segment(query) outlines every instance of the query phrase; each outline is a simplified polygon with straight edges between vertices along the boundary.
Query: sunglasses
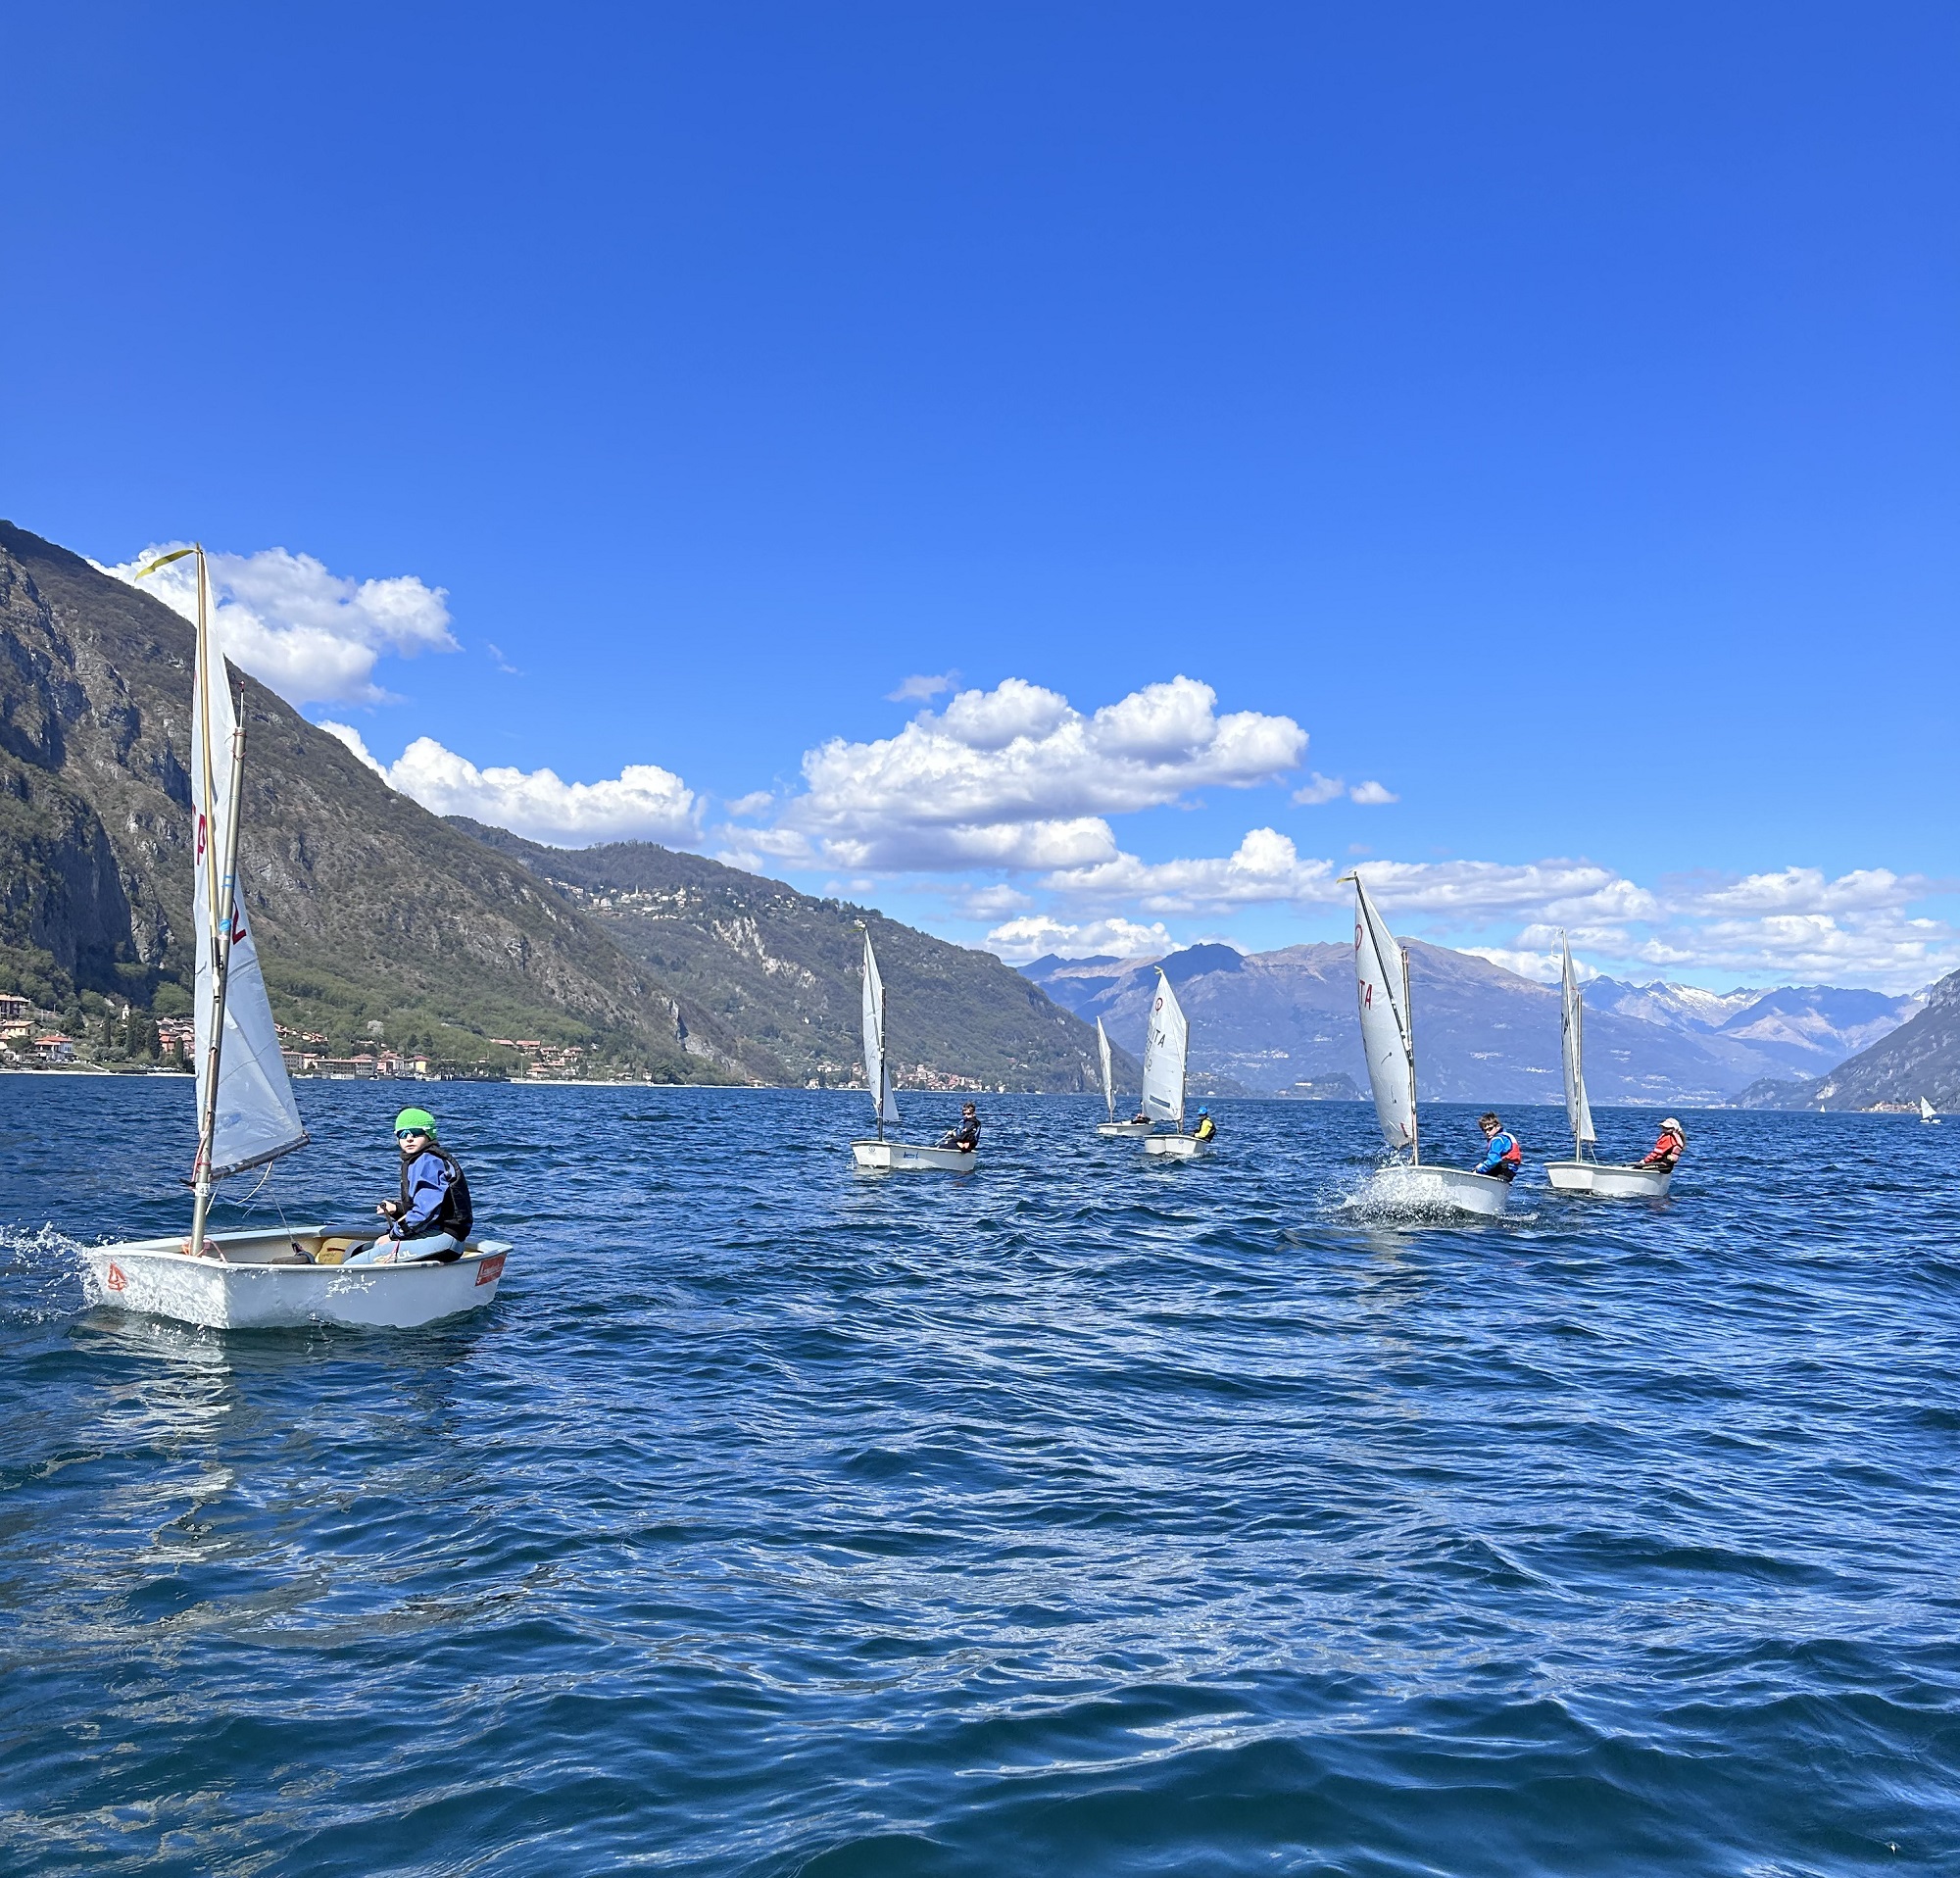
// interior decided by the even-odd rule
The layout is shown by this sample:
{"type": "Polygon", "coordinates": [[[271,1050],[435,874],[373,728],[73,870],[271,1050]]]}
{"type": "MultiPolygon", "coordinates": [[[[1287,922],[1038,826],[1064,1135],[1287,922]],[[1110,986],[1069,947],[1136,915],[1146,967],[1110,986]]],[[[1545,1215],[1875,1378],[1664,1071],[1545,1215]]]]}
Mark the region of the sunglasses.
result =
{"type": "Polygon", "coordinates": [[[428,1131],[421,1129],[396,1130],[396,1139],[405,1140],[413,1138],[426,1138],[428,1131]]]}

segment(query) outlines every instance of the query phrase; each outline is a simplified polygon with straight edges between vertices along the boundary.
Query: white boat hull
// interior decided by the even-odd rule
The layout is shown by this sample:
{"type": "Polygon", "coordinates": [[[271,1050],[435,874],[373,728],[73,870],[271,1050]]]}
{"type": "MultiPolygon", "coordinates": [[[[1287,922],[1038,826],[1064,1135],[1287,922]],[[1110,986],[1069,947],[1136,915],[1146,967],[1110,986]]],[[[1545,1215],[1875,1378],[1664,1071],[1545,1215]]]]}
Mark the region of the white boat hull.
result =
{"type": "Polygon", "coordinates": [[[185,1238],[172,1237],[84,1249],[90,1302],[128,1312],[166,1317],[213,1329],[299,1327],[325,1324],[409,1329],[475,1309],[494,1301],[512,1246],[499,1241],[474,1241],[456,1261],[354,1266],[306,1262],[293,1257],[294,1245],[313,1251],[347,1238],[317,1226],[275,1233],[244,1232],[209,1235],[220,1256],[190,1257],[185,1238]]]}
{"type": "Polygon", "coordinates": [[[1146,1154],[1167,1158],[1189,1160],[1209,1154],[1211,1143],[1200,1142],[1189,1134],[1167,1134],[1149,1135],[1144,1142],[1146,1154]]]}
{"type": "Polygon", "coordinates": [[[962,1151],[915,1144],[868,1139],[851,1143],[856,1163],[858,1167],[885,1170],[940,1169],[963,1173],[972,1171],[977,1163],[977,1151],[962,1151]]]}
{"type": "Polygon", "coordinates": [[[1394,1163],[1380,1170],[1369,1185],[1373,1204],[1423,1213],[1456,1211],[1483,1216],[1498,1216],[1505,1212],[1510,1183],[1499,1178],[1433,1164],[1394,1163]]]}
{"type": "Polygon", "coordinates": [[[1097,1124],[1096,1129],[1097,1136],[1108,1138],[1127,1138],[1148,1136],[1152,1126],[1152,1122],[1121,1121],[1097,1124]]]}
{"type": "Polygon", "coordinates": [[[1625,1198],[1656,1198],[1665,1196],[1670,1189],[1673,1170],[1572,1161],[1546,1162],[1545,1171],[1549,1185],[1557,1192],[1591,1193],[1600,1197],[1625,1198]]]}

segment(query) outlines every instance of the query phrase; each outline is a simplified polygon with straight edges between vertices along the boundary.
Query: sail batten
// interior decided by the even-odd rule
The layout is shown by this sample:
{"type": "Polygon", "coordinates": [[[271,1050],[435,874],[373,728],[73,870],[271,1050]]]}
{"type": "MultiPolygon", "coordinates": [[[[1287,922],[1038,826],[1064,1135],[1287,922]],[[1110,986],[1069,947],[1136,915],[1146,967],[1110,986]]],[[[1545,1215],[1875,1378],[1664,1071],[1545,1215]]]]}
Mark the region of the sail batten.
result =
{"type": "Polygon", "coordinates": [[[1159,969],[1157,990],[1149,1018],[1143,1072],[1142,1106],[1155,1119],[1169,1121],[1183,1129],[1189,1025],[1167,978],[1159,969]]]}
{"type": "Polygon", "coordinates": [[[1113,1071],[1111,1048],[1102,1019],[1099,1014],[1097,1021],[1097,1029],[1102,1085],[1109,1121],[1114,1123],[1113,1071]]]}
{"type": "Polygon", "coordinates": [[[1352,876],[1356,891],[1355,959],[1357,999],[1364,1055],[1381,1129],[1387,1146],[1396,1152],[1418,1148],[1412,1024],[1408,1009],[1404,958],[1357,875],[1352,876]]]}
{"type": "Polygon", "coordinates": [[[1584,1078],[1583,1048],[1583,1003],[1569,947],[1562,939],[1562,1059],[1566,1105],[1575,1144],[1575,1158],[1584,1146],[1597,1144],[1584,1078]]]}
{"type": "Polygon", "coordinates": [[[880,1124],[897,1123],[900,1117],[895,1092],[891,1086],[885,1051],[885,994],[869,933],[865,930],[862,968],[862,1033],[866,1085],[872,1100],[875,1120],[880,1124]]]}
{"type": "Polygon", "coordinates": [[[195,981],[194,1018],[199,1115],[211,1117],[209,1141],[200,1140],[200,1161],[208,1160],[207,1178],[214,1179],[262,1164],[306,1145],[307,1139],[285,1067],[250,925],[235,877],[242,749],[226,667],[215,638],[208,571],[201,550],[197,555],[198,616],[192,732],[195,981]],[[213,1029],[221,1011],[215,1102],[209,1082],[214,1068],[213,1029]]]}

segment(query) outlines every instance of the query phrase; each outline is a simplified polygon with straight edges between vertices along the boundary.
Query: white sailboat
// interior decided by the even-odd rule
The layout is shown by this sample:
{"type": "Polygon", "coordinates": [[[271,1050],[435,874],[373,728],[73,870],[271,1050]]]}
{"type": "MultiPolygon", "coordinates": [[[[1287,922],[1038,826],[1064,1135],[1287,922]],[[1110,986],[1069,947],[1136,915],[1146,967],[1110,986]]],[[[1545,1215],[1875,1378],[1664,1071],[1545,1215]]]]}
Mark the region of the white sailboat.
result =
{"type": "Polygon", "coordinates": [[[900,1118],[895,1092],[891,1085],[885,1044],[886,1006],[884,988],[867,928],[864,935],[862,969],[862,1028],[864,1066],[876,1119],[876,1136],[851,1142],[856,1165],[875,1169],[942,1169],[970,1173],[977,1161],[977,1153],[886,1139],[886,1124],[896,1125],[900,1118]]]}
{"type": "Polygon", "coordinates": [[[1356,888],[1355,964],[1360,1026],[1369,1078],[1385,1142],[1396,1159],[1392,1166],[1397,1197],[1417,1211],[1448,1206],[1488,1216],[1504,1212],[1508,1181],[1422,1161],[1417,1121],[1415,1058],[1406,952],[1393,939],[1357,874],[1348,876],[1356,888]]]}
{"type": "Polygon", "coordinates": [[[488,1303],[495,1296],[511,1247],[491,1240],[471,1243],[453,1261],[342,1267],[347,1251],[374,1236],[315,1225],[207,1234],[214,1183],[306,1146],[308,1139],[290,1088],[244,906],[235,889],[245,743],[213,629],[209,577],[201,546],[161,557],[144,573],[194,553],[197,564],[197,621],[192,711],[192,779],[194,830],[195,1039],[199,1125],[191,1233],[89,1248],[83,1256],[94,1302],[214,1328],[342,1324],[410,1327],[488,1303]]]}
{"type": "Polygon", "coordinates": [[[1142,1083],[1142,1107],[1153,1119],[1170,1121],[1173,1132],[1146,1134],[1143,1144],[1148,1155],[1192,1160],[1209,1151],[1209,1145],[1184,1132],[1189,1035],[1189,1025],[1167,978],[1159,968],[1157,988],[1149,1020],[1142,1083]]]}
{"type": "Polygon", "coordinates": [[[1661,1198],[1670,1190],[1673,1169],[1602,1162],[1587,1157],[1585,1150],[1597,1144],[1584,1079],[1583,1047],[1583,1003],[1569,947],[1561,936],[1563,951],[1561,990],[1562,1000],[1562,1059],[1566,1105],[1575,1140],[1572,1160],[1546,1162],[1545,1170],[1550,1187],[1561,1192],[1586,1192],[1604,1197],[1661,1198]]]}
{"type": "Polygon", "coordinates": [[[1926,1097],[1922,1096],[1919,1100],[1919,1112],[1922,1122],[1939,1123],[1940,1117],[1926,1097]]]}
{"type": "Polygon", "coordinates": [[[1147,1135],[1152,1126],[1150,1120],[1118,1120],[1115,1112],[1112,1053],[1102,1018],[1098,1015],[1097,1028],[1102,1086],[1108,1118],[1105,1123],[1097,1125],[1096,1134],[1104,1137],[1129,1137],[1147,1135]]]}

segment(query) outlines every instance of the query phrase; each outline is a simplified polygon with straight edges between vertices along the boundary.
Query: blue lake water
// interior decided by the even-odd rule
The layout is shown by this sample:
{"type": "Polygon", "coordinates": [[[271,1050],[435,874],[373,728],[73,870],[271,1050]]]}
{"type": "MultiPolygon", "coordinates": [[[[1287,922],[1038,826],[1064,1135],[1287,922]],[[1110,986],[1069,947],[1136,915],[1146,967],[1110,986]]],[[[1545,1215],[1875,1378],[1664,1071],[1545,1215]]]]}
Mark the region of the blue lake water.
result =
{"type": "MultiPolygon", "coordinates": [[[[1217,1157],[1173,1166],[1092,1137],[1087,1100],[990,1097],[977,1175],[858,1175],[847,1153],[863,1098],[788,1093],[442,1085],[428,1092],[491,1226],[520,1247],[490,1310],[417,1332],[203,1333],[88,1308],[74,1245],[185,1225],[189,1084],[6,1076],[0,1096],[0,1871],[110,1873],[904,1873],[1783,1874],[1960,1870],[1960,1120],[1690,1113],[1690,1157],[1665,1204],[1559,1199],[1528,1171],[1506,1222],[1400,1228],[1342,1209],[1372,1163],[1373,1113],[1355,1105],[1225,1104],[1217,1157]]],[[[316,1147],[278,1166],[247,1218],[351,1218],[393,1186],[392,1113],[407,1085],[302,1085],[316,1147]]],[[[1471,1110],[1425,1111],[1431,1152],[1471,1150],[1471,1110]]],[[[1602,1112],[1608,1149],[1645,1149],[1656,1116],[1602,1112]]],[[[1513,1111],[1534,1160],[1563,1151],[1556,1116],[1513,1111]]],[[[914,1096],[908,1112],[944,1127],[953,1105],[914,1096]]]]}

